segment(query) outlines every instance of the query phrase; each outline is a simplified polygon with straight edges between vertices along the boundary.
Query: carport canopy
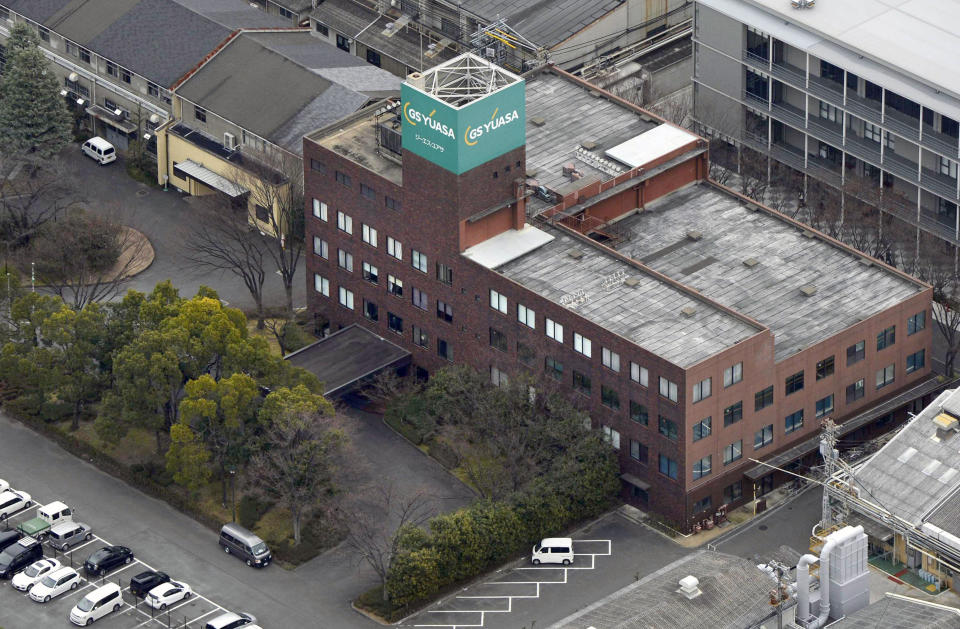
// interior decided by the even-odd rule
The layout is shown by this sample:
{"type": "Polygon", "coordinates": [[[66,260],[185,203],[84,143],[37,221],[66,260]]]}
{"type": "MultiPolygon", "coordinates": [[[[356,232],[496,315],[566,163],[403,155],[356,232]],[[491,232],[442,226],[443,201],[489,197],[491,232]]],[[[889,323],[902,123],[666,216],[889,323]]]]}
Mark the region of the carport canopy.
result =
{"type": "Polygon", "coordinates": [[[181,170],[191,177],[212,188],[224,193],[232,197],[238,197],[250,191],[246,188],[235,183],[198,163],[191,160],[185,160],[176,164],[177,168],[181,170]]]}
{"type": "Polygon", "coordinates": [[[329,336],[284,357],[292,364],[303,368],[317,376],[324,384],[325,395],[330,398],[339,397],[360,386],[382,370],[390,368],[397,369],[407,366],[411,360],[411,353],[403,348],[359,325],[353,324],[336,332],[329,336]]]}

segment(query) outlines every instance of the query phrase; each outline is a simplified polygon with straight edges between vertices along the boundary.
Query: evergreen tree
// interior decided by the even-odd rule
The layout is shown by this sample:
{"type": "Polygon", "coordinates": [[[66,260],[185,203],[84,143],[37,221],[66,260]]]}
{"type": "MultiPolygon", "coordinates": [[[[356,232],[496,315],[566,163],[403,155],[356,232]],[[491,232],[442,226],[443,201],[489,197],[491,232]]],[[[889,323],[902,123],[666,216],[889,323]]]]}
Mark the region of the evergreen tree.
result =
{"type": "Polygon", "coordinates": [[[71,140],[72,118],[61,95],[58,81],[37,43],[36,37],[25,24],[18,24],[12,28],[6,63],[0,81],[0,153],[19,156],[36,162],[50,159],[61,151],[71,140]]]}

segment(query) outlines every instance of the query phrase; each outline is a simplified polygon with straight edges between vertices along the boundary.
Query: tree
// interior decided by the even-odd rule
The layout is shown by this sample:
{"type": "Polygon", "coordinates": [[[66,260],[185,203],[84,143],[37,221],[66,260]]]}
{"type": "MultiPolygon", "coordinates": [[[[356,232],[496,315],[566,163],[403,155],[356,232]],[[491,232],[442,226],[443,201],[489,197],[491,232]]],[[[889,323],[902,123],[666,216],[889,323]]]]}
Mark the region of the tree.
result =
{"type": "Polygon", "coordinates": [[[295,546],[301,543],[301,523],[325,497],[334,492],[334,462],[345,440],[344,432],[330,427],[329,420],[333,413],[333,407],[326,399],[313,393],[302,385],[292,389],[282,388],[270,393],[266,398],[258,416],[263,432],[261,436],[262,449],[252,459],[248,471],[256,487],[264,494],[291,512],[295,546]]]}
{"type": "Polygon", "coordinates": [[[52,158],[46,161],[43,168],[26,175],[18,168],[20,156],[0,153],[0,239],[6,247],[5,259],[9,257],[11,247],[18,248],[28,245],[42,228],[78,206],[80,198],[76,181],[60,158],[52,158]]]}
{"type": "Polygon", "coordinates": [[[171,445],[166,456],[166,466],[168,471],[172,473],[175,482],[183,486],[192,492],[196,492],[209,480],[210,474],[209,462],[210,454],[204,446],[195,432],[186,424],[178,423],[171,427],[171,445]]]}
{"type": "Polygon", "coordinates": [[[388,581],[394,563],[404,547],[409,548],[412,544],[403,542],[405,537],[415,533],[429,518],[429,504],[426,496],[419,492],[409,496],[401,495],[393,485],[379,486],[373,500],[357,507],[349,516],[349,529],[346,544],[359,558],[371,567],[380,580],[383,601],[389,600],[388,581]]]}
{"type": "Polygon", "coordinates": [[[60,86],[29,27],[24,23],[16,23],[11,30],[13,44],[8,50],[3,74],[0,80],[0,153],[16,155],[32,162],[35,166],[57,155],[71,140],[72,118],[60,93],[60,86]]]}

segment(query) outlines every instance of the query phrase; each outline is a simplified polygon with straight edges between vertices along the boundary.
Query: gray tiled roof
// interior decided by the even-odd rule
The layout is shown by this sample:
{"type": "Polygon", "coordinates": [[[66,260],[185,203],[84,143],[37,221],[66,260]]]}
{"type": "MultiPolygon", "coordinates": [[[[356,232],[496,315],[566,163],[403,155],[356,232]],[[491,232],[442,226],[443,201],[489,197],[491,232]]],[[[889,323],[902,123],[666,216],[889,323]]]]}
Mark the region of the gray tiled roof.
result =
{"type": "Polygon", "coordinates": [[[618,250],[660,272],[699,291],[706,296],[769,327],[775,336],[775,361],[779,361],[828,338],[923,291],[925,287],[879,266],[862,264],[863,257],[815,236],[812,232],[764,211],[751,211],[734,196],[710,185],[693,185],[647,204],[644,211],[617,222],[617,228],[630,234],[618,250]],[[806,297],[800,289],[808,284],[816,287],[816,294],[806,297]],[[688,239],[688,232],[700,232],[699,240],[688,239]],[[743,264],[751,257],[758,262],[753,267],[743,264]]]}
{"type": "Polygon", "coordinates": [[[583,0],[465,0],[462,4],[464,8],[491,21],[499,18],[505,18],[509,26],[534,43],[545,47],[552,48],[602,17],[626,1],[624,0],[591,0],[587,2],[583,0]]]}
{"type": "Polygon", "coordinates": [[[894,597],[889,595],[828,626],[834,629],[902,629],[907,628],[940,629],[955,629],[960,626],[960,610],[926,604],[922,601],[907,600],[901,597],[894,597]]]}
{"type": "Polygon", "coordinates": [[[179,4],[224,26],[231,29],[246,28],[267,28],[271,27],[288,28],[292,26],[291,21],[278,15],[269,13],[252,6],[249,1],[243,0],[172,0],[179,4]]]}

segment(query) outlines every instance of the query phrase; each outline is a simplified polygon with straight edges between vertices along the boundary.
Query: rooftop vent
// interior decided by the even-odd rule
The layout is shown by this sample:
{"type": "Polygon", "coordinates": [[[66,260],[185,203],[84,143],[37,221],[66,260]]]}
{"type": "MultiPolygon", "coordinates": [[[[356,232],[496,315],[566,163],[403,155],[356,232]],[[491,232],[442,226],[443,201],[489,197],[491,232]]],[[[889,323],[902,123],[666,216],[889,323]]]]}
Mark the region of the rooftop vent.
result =
{"type": "Polygon", "coordinates": [[[813,8],[815,5],[815,0],[791,0],[791,4],[794,9],[798,9],[813,8]]]}
{"type": "Polygon", "coordinates": [[[684,596],[689,600],[692,600],[702,594],[702,592],[699,588],[699,580],[690,574],[679,581],[679,589],[676,591],[684,596]]]}
{"type": "Polygon", "coordinates": [[[596,142],[592,141],[584,141],[579,144],[584,148],[591,151],[597,149],[600,145],[596,142]]]}
{"type": "Polygon", "coordinates": [[[623,281],[625,286],[632,288],[637,287],[640,283],[639,278],[635,277],[629,277],[623,281]]]}
{"type": "Polygon", "coordinates": [[[545,125],[546,121],[543,117],[537,116],[530,118],[530,122],[537,127],[541,127],[545,125]]]}
{"type": "Polygon", "coordinates": [[[743,265],[749,268],[753,268],[759,264],[759,260],[755,258],[751,257],[743,261],[743,265]]]}
{"type": "Polygon", "coordinates": [[[817,293],[817,287],[811,283],[800,288],[800,292],[806,296],[811,297],[817,293]]]}
{"type": "Polygon", "coordinates": [[[584,255],[583,251],[576,249],[572,249],[567,252],[568,256],[576,260],[582,259],[584,255]]]}
{"type": "Polygon", "coordinates": [[[873,265],[873,261],[868,258],[864,257],[861,257],[858,262],[866,267],[872,267],[873,265]]]}
{"type": "Polygon", "coordinates": [[[688,306],[681,309],[681,313],[685,316],[687,317],[691,317],[695,314],[696,310],[693,306],[688,306]]]}
{"type": "Polygon", "coordinates": [[[602,91],[596,90],[590,90],[590,95],[595,98],[601,98],[603,95],[602,91]]]}
{"type": "Polygon", "coordinates": [[[802,235],[807,238],[811,239],[815,237],[815,233],[813,231],[807,230],[806,229],[802,231],[802,235]]]}
{"type": "Polygon", "coordinates": [[[933,421],[939,430],[946,431],[960,432],[960,421],[955,417],[947,413],[942,412],[934,417],[933,421]]]}
{"type": "Polygon", "coordinates": [[[686,233],[686,237],[690,240],[695,242],[702,239],[703,235],[700,231],[691,230],[686,233]]]}

